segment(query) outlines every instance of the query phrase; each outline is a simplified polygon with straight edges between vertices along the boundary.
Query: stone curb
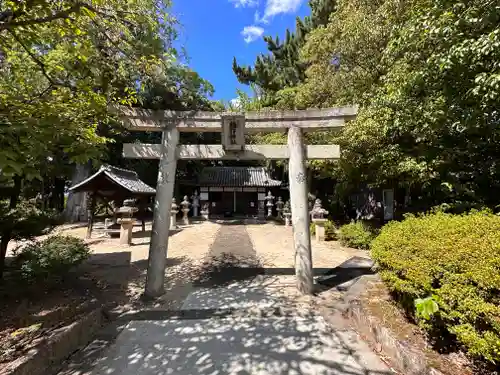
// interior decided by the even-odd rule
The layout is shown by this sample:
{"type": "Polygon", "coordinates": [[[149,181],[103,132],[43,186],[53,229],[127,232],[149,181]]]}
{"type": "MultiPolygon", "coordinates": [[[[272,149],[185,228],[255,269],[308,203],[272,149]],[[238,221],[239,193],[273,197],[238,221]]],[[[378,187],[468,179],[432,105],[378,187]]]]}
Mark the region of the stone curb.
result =
{"type": "Polygon", "coordinates": [[[48,339],[43,341],[40,345],[32,349],[24,356],[15,360],[4,369],[0,371],[0,375],[46,375],[51,367],[63,361],[80,348],[88,344],[92,339],[96,332],[100,329],[104,322],[104,316],[101,308],[96,308],[81,318],[70,324],[55,330],[48,339]]]}
{"type": "Polygon", "coordinates": [[[443,373],[429,365],[425,356],[421,351],[411,347],[403,341],[398,339],[389,329],[385,327],[364,308],[358,299],[370,281],[379,280],[378,275],[374,276],[362,276],[355,285],[346,294],[343,299],[343,303],[339,311],[344,317],[348,319],[350,325],[359,333],[362,338],[372,346],[375,351],[382,354],[387,357],[388,361],[394,369],[406,375],[443,375],[443,373]]]}

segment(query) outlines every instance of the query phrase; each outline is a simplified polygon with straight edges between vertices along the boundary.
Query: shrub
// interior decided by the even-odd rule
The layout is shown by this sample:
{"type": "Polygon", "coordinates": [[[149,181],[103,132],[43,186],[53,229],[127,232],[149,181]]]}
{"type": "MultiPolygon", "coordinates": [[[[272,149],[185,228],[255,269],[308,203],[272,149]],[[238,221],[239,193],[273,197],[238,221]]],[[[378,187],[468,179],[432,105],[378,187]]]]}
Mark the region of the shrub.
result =
{"type": "MultiPolygon", "coordinates": [[[[337,239],[337,235],[335,223],[332,221],[328,220],[324,223],[325,229],[325,240],[328,241],[332,241],[337,239]]],[[[310,222],[310,232],[311,236],[315,236],[315,232],[316,226],[314,222],[310,222]]]]}
{"type": "Polygon", "coordinates": [[[14,263],[20,270],[23,279],[27,281],[36,281],[62,278],[72,268],[80,264],[90,256],[90,250],[87,244],[82,240],[75,237],[55,235],[39,242],[33,242],[17,250],[15,256],[14,263]]]}
{"type": "Polygon", "coordinates": [[[33,201],[23,200],[22,199],[14,209],[9,209],[7,200],[0,202],[0,228],[6,232],[11,232],[11,238],[17,240],[31,239],[32,238],[39,235],[45,234],[51,230],[57,225],[60,224],[57,213],[52,210],[40,210],[33,201]]]}
{"type": "Polygon", "coordinates": [[[375,236],[374,231],[366,224],[361,221],[357,221],[344,225],[339,228],[339,239],[342,245],[351,247],[359,249],[369,249],[371,243],[375,236]]]}
{"type": "Polygon", "coordinates": [[[391,290],[400,298],[400,302],[418,318],[423,318],[420,322],[424,328],[434,332],[445,329],[469,350],[470,354],[482,357],[494,363],[500,363],[500,217],[488,212],[474,211],[468,214],[456,215],[439,212],[416,217],[408,215],[403,222],[392,222],[383,227],[380,234],[372,243],[372,255],[378,263],[381,276],[391,290]],[[430,308],[434,300],[436,304],[427,314],[422,314],[424,301],[430,308]]]}

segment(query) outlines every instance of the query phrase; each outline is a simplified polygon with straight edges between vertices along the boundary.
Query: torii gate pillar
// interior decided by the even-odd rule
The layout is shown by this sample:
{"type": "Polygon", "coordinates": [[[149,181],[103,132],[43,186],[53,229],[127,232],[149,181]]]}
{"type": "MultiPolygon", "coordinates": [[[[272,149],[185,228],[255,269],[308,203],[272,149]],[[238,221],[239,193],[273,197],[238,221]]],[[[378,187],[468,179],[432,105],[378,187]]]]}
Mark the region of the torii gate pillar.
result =
{"type": "Polygon", "coordinates": [[[313,276],[311,246],[307,191],[307,183],[305,163],[305,154],[302,131],[300,128],[291,126],[288,130],[288,145],[290,154],[289,163],[289,184],[292,218],[295,258],[295,270],[297,281],[297,287],[299,291],[305,294],[313,294],[313,276]]]}
{"type": "Polygon", "coordinates": [[[336,145],[303,145],[303,132],[324,129],[341,129],[346,121],[355,119],[357,111],[356,107],[327,108],[296,111],[268,111],[248,112],[244,114],[231,113],[154,111],[134,108],[117,108],[121,116],[128,124],[129,129],[139,131],[163,131],[162,144],[125,144],[123,152],[125,157],[148,159],[160,159],[152,235],[149,253],[149,259],[145,295],[149,297],[156,297],[163,294],[170,221],[170,211],[173,194],[177,159],[192,160],[274,160],[289,159],[289,174],[297,284],[298,289],[303,293],[310,295],[313,291],[313,280],[305,163],[305,159],[339,159],[341,149],[336,145]],[[244,132],[269,132],[288,131],[288,145],[244,145],[244,132]],[[179,131],[190,132],[222,132],[222,145],[178,145],[179,131]]]}
{"type": "Polygon", "coordinates": [[[158,297],[164,293],[164,284],[170,224],[170,210],[173,197],[177,161],[176,154],[176,150],[179,139],[179,130],[174,126],[163,131],[161,147],[161,155],[159,167],[156,194],[154,205],[154,213],[149,252],[147,276],[146,280],[145,295],[151,298],[158,297]]]}

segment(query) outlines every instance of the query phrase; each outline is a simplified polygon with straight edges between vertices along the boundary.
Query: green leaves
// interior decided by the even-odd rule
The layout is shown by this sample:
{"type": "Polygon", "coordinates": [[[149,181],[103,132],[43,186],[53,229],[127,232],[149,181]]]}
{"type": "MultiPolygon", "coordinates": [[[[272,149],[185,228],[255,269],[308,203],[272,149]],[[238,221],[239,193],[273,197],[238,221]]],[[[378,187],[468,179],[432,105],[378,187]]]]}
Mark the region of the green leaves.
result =
{"type": "Polygon", "coordinates": [[[372,185],[398,184],[422,191],[435,204],[443,200],[474,200],[492,205],[498,204],[498,198],[491,194],[491,186],[500,186],[500,169],[497,162],[500,151],[497,108],[500,91],[500,8],[488,0],[478,0],[462,3],[439,0],[372,1],[348,0],[340,3],[327,25],[310,31],[300,56],[307,65],[306,80],[293,89],[294,93],[283,100],[286,106],[295,108],[336,106],[355,103],[360,106],[357,119],[346,126],[340,135],[330,141],[341,145],[343,159],[341,176],[354,184],[362,182],[372,185]]]}
{"type": "Polygon", "coordinates": [[[0,48],[2,59],[0,70],[0,168],[5,175],[23,175],[36,178],[47,156],[62,149],[66,158],[73,163],[98,158],[104,149],[107,139],[99,134],[99,130],[111,117],[106,108],[112,102],[129,105],[137,101],[137,82],[154,79],[167,70],[172,63],[176,51],[171,47],[174,36],[174,22],[167,12],[169,1],[144,0],[110,1],[98,0],[85,2],[36,0],[28,2],[6,2],[0,10],[0,48]]]}
{"type": "Polygon", "coordinates": [[[398,294],[408,310],[416,312],[417,317],[422,319],[421,325],[434,334],[444,327],[475,356],[481,356],[497,364],[500,360],[500,325],[498,319],[500,315],[500,275],[498,271],[500,264],[500,218],[487,210],[458,215],[453,215],[440,212],[416,216],[408,215],[403,222],[391,222],[383,227],[380,234],[372,243],[372,256],[377,262],[382,277],[390,289],[398,294]]]}
{"type": "Polygon", "coordinates": [[[415,299],[414,303],[417,317],[422,318],[426,320],[430,320],[435,313],[439,311],[439,307],[433,296],[423,298],[419,298],[415,299]]]}

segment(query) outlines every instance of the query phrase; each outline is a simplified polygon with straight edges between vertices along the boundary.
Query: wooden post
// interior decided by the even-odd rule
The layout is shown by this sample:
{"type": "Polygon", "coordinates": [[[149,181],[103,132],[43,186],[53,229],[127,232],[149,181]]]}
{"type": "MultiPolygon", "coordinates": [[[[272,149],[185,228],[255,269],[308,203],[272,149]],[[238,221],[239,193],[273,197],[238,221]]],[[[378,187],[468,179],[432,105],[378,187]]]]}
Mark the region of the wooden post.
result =
{"type": "Polygon", "coordinates": [[[87,229],[86,238],[90,240],[92,234],[94,217],[96,201],[96,192],[92,192],[87,195],[89,195],[87,199],[87,229]]]}
{"type": "Polygon", "coordinates": [[[168,244],[170,221],[170,212],[174,189],[176,169],[176,149],[179,139],[179,133],[176,127],[174,126],[162,132],[161,157],[159,165],[158,177],[154,207],[154,214],[149,252],[147,276],[146,280],[145,295],[152,298],[162,295],[164,292],[164,282],[168,244]]]}
{"type": "Polygon", "coordinates": [[[295,266],[298,290],[305,294],[313,294],[313,288],[312,258],[310,232],[310,225],[307,194],[307,178],[305,164],[305,156],[302,132],[300,128],[291,126],[288,131],[288,145],[290,154],[289,165],[289,185],[290,193],[295,256],[295,266]]]}

